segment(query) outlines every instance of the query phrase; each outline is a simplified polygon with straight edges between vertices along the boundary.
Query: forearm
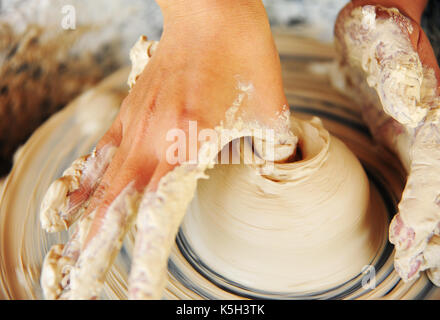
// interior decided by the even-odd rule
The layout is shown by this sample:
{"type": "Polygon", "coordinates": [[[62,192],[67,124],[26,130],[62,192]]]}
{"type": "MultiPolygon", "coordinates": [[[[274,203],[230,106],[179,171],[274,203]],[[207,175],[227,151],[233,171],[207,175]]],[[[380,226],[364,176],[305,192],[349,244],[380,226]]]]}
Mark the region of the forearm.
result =
{"type": "Polygon", "coordinates": [[[164,18],[164,29],[174,24],[183,24],[187,25],[194,24],[198,25],[203,24],[204,28],[210,28],[211,26],[222,25],[226,27],[230,23],[230,27],[248,25],[253,25],[262,21],[267,20],[266,12],[261,0],[156,0],[162,11],[164,18]]]}
{"type": "Polygon", "coordinates": [[[246,61],[254,59],[259,60],[258,56],[265,55],[264,61],[268,64],[270,68],[279,68],[278,57],[274,57],[276,52],[267,15],[261,0],[157,0],[162,10],[164,17],[164,29],[161,41],[162,46],[171,46],[180,51],[188,49],[194,54],[194,50],[201,54],[199,63],[203,63],[203,59],[207,57],[218,56],[218,53],[237,56],[236,63],[247,65],[246,61]]]}

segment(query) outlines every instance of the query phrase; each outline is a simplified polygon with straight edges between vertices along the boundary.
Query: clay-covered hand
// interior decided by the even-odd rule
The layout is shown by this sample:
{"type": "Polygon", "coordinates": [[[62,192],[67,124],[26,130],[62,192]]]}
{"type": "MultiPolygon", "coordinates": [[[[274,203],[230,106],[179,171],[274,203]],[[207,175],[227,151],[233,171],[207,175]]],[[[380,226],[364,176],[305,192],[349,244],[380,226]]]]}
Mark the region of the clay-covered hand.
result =
{"type": "MultiPolygon", "coordinates": [[[[141,61],[134,61],[134,72],[141,71],[140,76],[132,75],[136,82],[123,103],[116,119],[91,155],[79,159],[50,187],[42,204],[41,219],[44,229],[53,233],[68,228],[76,221],[75,231],[67,244],[54,246],[46,256],[42,273],[42,284],[46,298],[81,299],[98,298],[106,274],[121,246],[124,236],[137,215],[136,225],[137,231],[129,285],[129,297],[134,298],[160,298],[164,289],[168,256],[188,203],[183,194],[195,189],[197,179],[202,178],[205,167],[187,162],[200,160],[203,140],[190,141],[190,121],[195,121],[197,133],[205,129],[219,130],[232,125],[239,117],[244,123],[287,131],[288,117],[281,117],[287,104],[283,91],[279,58],[275,48],[266,14],[260,1],[252,0],[203,1],[194,0],[158,1],[164,15],[164,31],[160,42],[157,46],[142,39],[138,42],[140,52],[132,51],[133,59],[152,56],[144,69],[141,61]],[[176,154],[169,152],[175,141],[166,136],[175,131],[185,133],[184,153],[179,152],[177,161],[170,161],[176,154]],[[195,159],[191,152],[195,142],[196,148],[195,159]],[[164,202],[164,197],[172,197],[172,201],[164,202]]],[[[289,145],[291,154],[295,143],[280,141],[289,145]]]]}
{"type": "Polygon", "coordinates": [[[439,234],[440,212],[440,106],[439,89],[440,71],[431,44],[420,26],[421,15],[428,1],[364,0],[355,0],[348,4],[339,14],[335,28],[336,45],[339,56],[339,68],[343,71],[348,89],[361,106],[364,118],[377,140],[381,142],[397,153],[408,171],[408,179],[399,205],[399,209],[390,226],[389,235],[390,240],[395,246],[395,269],[404,281],[413,280],[419,276],[420,271],[429,270],[428,275],[435,284],[440,285],[440,247],[439,234]]]}

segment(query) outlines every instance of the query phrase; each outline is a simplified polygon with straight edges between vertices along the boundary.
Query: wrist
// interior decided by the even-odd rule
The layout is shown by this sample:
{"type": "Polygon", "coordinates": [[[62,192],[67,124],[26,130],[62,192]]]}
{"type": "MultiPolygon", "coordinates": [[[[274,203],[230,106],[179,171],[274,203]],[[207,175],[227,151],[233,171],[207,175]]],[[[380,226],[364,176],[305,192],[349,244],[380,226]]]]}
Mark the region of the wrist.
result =
{"type": "Polygon", "coordinates": [[[193,49],[205,46],[213,50],[232,51],[264,49],[273,42],[271,31],[267,15],[261,0],[156,0],[161,3],[164,19],[164,27],[161,42],[172,42],[176,45],[193,49]]]}
{"type": "Polygon", "coordinates": [[[225,27],[229,24],[235,24],[230,26],[254,25],[262,21],[267,20],[267,15],[261,0],[156,0],[161,9],[164,19],[164,29],[170,28],[173,25],[177,25],[180,27],[193,27],[202,29],[219,26],[225,27]]]}

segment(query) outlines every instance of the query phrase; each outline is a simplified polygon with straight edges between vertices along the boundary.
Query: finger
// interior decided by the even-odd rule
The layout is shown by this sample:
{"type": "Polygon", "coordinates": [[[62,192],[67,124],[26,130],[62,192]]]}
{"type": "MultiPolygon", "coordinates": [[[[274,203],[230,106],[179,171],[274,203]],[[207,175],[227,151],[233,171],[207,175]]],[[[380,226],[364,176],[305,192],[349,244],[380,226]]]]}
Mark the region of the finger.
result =
{"type": "Polygon", "coordinates": [[[113,155],[100,163],[99,160],[95,163],[88,166],[86,174],[83,177],[80,187],[69,195],[70,202],[74,205],[80,205],[85,203],[95,191],[99,185],[102,178],[110,165],[111,164],[119,166],[119,161],[115,162],[114,158],[117,148],[119,148],[122,134],[122,129],[119,115],[118,115],[111,127],[98,143],[96,147],[97,153],[102,153],[102,150],[106,150],[110,146],[114,146],[113,155]]]}
{"type": "Polygon", "coordinates": [[[411,163],[406,186],[399,204],[399,213],[393,220],[390,226],[390,240],[396,247],[395,263],[396,269],[403,280],[410,280],[418,276],[419,272],[430,267],[424,259],[423,255],[431,238],[436,232],[440,220],[439,199],[440,182],[437,174],[440,167],[440,131],[438,127],[430,118],[418,130],[411,147],[411,163]]]}
{"type": "Polygon", "coordinates": [[[110,162],[116,150],[114,146],[108,145],[99,151],[94,151],[89,155],[78,159],[64,172],[62,177],[53,182],[47,191],[41,205],[40,214],[40,220],[43,228],[48,232],[57,232],[68,228],[78,217],[86,205],[86,203],[98,183],[100,178],[110,162]]]}
{"type": "Polygon", "coordinates": [[[198,179],[205,177],[204,173],[205,167],[184,165],[174,167],[164,162],[157,168],[145,193],[142,198],[136,222],[137,230],[132,266],[129,278],[129,299],[160,299],[166,282],[167,268],[167,261],[177,233],[188,206],[192,199],[196,189],[198,179]]]}
{"type": "Polygon", "coordinates": [[[169,172],[173,170],[176,165],[173,165],[169,164],[165,161],[163,162],[162,162],[155,168],[154,173],[151,178],[149,182],[145,191],[148,192],[155,192],[157,189],[162,178],[163,177],[169,172]]]}
{"type": "Polygon", "coordinates": [[[52,183],[43,199],[40,211],[40,220],[43,228],[48,232],[57,232],[68,228],[80,216],[87,204],[89,198],[94,191],[112,159],[120,143],[120,138],[121,132],[119,116],[114,122],[110,129],[99,142],[95,150],[90,154],[76,160],[68,169],[64,171],[63,176],[52,183]]]}
{"type": "Polygon", "coordinates": [[[424,253],[424,258],[426,263],[429,267],[427,274],[429,278],[436,286],[440,286],[440,258],[439,260],[440,254],[440,237],[437,229],[437,233],[432,237],[429,242],[427,248],[424,253]]]}
{"type": "MultiPolygon", "coordinates": [[[[156,169],[147,188],[140,205],[136,224],[137,226],[137,231],[132,264],[129,280],[129,298],[134,299],[160,299],[165,282],[164,270],[166,270],[166,263],[172,243],[174,230],[179,221],[172,221],[173,212],[167,212],[165,205],[170,202],[165,195],[157,193],[160,179],[172,168],[167,164],[161,162],[156,169]]],[[[173,220],[179,220],[179,213],[173,220]]]]}
{"type": "Polygon", "coordinates": [[[106,171],[101,181],[88,202],[87,207],[81,216],[77,228],[65,246],[61,245],[56,245],[47,253],[43,265],[41,282],[44,294],[47,299],[57,299],[66,296],[65,291],[69,291],[70,277],[70,271],[76,263],[82,249],[86,243],[86,239],[90,231],[92,222],[96,215],[96,210],[104,199],[108,187],[112,181],[116,180],[115,178],[120,170],[126,158],[126,154],[121,147],[116,153],[106,171]]]}
{"type": "Polygon", "coordinates": [[[121,146],[120,146],[113,157],[111,162],[106,169],[102,177],[99,181],[93,192],[89,198],[87,202],[87,207],[83,215],[85,216],[93,212],[99,207],[105,196],[109,187],[113,182],[117,176],[123,166],[125,162],[127,157],[125,149],[121,146]]]}
{"type": "Polygon", "coordinates": [[[154,168],[154,162],[143,161],[139,162],[131,157],[124,164],[120,171],[107,190],[104,198],[96,210],[96,215],[93,220],[92,225],[80,254],[78,260],[70,273],[70,284],[69,291],[65,293],[64,297],[71,299],[90,299],[98,296],[102,287],[106,273],[112,264],[117,254],[121,247],[124,236],[129,229],[136,214],[141,193],[147,184],[150,178],[154,168]]]}
{"type": "Polygon", "coordinates": [[[53,300],[61,298],[63,295],[64,291],[69,290],[70,278],[70,272],[77,260],[81,249],[85,241],[87,235],[90,229],[91,223],[94,217],[95,212],[93,212],[86,216],[82,217],[77,225],[77,228],[69,240],[66,245],[58,244],[53,246],[46,255],[42,265],[41,284],[44,296],[47,299],[53,300]]]}

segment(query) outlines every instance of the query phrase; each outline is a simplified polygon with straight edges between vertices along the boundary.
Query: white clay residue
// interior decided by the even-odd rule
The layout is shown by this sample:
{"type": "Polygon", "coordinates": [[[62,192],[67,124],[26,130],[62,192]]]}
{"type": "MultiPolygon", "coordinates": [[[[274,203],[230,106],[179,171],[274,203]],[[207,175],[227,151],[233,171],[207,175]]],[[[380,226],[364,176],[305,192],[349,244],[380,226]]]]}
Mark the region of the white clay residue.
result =
{"type": "Polygon", "coordinates": [[[409,19],[400,14],[398,10],[372,6],[356,7],[336,28],[336,46],[340,55],[337,67],[332,74],[333,84],[344,93],[353,97],[361,107],[364,118],[377,140],[395,151],[407,169],[408,175],[407,183],[399,205],[399,211],[390,226],[390,240],[395,246],[395,268],[404,281],[409,281],[418,277],[420,271],[430,269],[428,274],[433,282],[438,285],[440,277],[438,265],[440,261],[439,247],[436,240],[440,218],[439,202],[440,178],[440,100],[434,71],[421,63],[418,53],[413,48],[408,35],[413,31],[409,19]],[[377,10],[383,11],[389,17],[377,17],[377,10]]]}
{"type": "MultiPolygon", "coordinates": [[[[425,117],[429,109],[426,103],[422,103],[421,92],[423,77],[423,67],[417,53],[414,50],[408,37],[404,37],[401,25],[396,23],[393,19],[376,19],[376,6],[365,6],[354,9],[345,21],[345,29],[344,42],[350,53],[350,66],[359,68],[365,72],[368,85],[376,90],[385,111],[399,122],[410,127],[416,127],[425,117]]],[[[408,19],[402,16],[404,25],[410,33],[412,28],[408,19]]],[[[389,14],[398,14],[397,9],[388,9],[389,14]]]]}
{"type": "Polygon", "coordinates": [[[128,82],[129,87],[132,88],[136,82],[138,78],[148,63],[150,59],[158,44],[158,42],[154,41],[148,41],[146,36],[141,36],[134,46],[130,52],[130,59],[132,63],[132,67],[131,71],[129,75],[128,82]]]}

